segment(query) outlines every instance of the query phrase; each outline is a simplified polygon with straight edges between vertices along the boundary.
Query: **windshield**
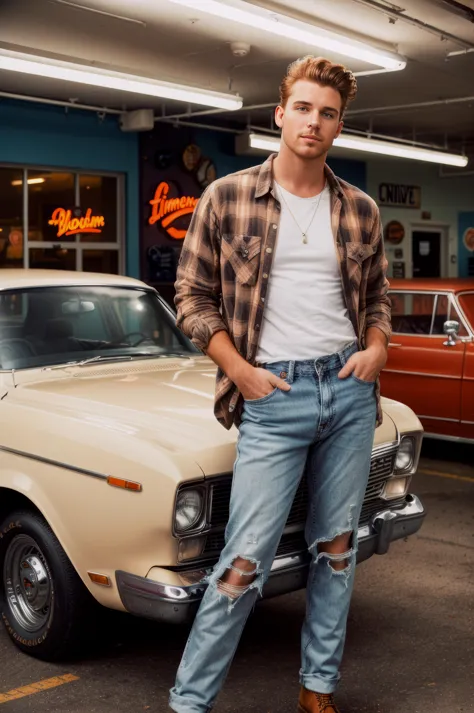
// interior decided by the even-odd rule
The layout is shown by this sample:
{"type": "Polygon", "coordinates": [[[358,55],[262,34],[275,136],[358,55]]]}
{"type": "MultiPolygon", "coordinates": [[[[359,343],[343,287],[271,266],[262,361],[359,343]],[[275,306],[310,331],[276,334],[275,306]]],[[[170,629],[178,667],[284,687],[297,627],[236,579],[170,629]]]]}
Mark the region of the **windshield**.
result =
{"type": "Polygon", "coordinates": [[[122,358],[201,354],[191,342],[176,328],[173,314],[152,290],[132,288],[92,286],[59,287],[10,290],[0,292],[0,369],[17,369],[48,366],[70,362],[81,362],[94,358],[122,358]]]}
{"type": "Polygon", "coordinates": [[[460,304],[465,314],[469,321],[471,326],[471,330],[474,330],[474,292],[472,293],[467,293],[459,295],[458,298],[460,304]]]}

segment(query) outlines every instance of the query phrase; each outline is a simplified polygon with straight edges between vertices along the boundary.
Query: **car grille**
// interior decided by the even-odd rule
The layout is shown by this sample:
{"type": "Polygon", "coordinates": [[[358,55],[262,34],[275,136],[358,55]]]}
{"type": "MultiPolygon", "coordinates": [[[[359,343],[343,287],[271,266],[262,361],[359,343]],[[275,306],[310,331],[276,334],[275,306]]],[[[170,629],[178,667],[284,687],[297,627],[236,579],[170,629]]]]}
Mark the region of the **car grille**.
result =
{"type": "MultiPolygon", "coordinates": [[[[381,499],[380,495],[387,480],[393,471],[398,445],[394,444],[375,448],[372,456],[370,472],[359,523],[360,527],[368,524],[373,515],[383,509],[387,509],[387,501],[381,499]]],[[[208,557],[219,553],[224,546],[224,529],[227,523],[229,515],[229,506],[232,483],[232,476],[217,478],[211,485],[210,520],[212,531],[208,534],[203,556],[208,557]]],[[[306,549],[303,531],[307,512],[307,499],[308,495],[306,478],[303,478],[297,491],[277,552],[277,556],[287,555],[306,549]]],[[[405,502],[405,497],[390,501],[390,507],[397,507],[405,502]]]]}

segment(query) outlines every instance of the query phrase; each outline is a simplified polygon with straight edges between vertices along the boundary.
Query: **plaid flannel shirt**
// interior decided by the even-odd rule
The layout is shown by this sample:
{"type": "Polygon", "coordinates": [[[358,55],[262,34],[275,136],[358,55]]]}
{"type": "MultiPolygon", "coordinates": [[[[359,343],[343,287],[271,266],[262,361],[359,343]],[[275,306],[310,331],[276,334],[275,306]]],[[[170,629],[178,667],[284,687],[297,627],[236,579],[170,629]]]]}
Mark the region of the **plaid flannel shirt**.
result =
{"type": "MultiPolygon", "coordinates": [[[[175,302],[178,326],[204,353],[213,335],[219,331],[227,331],[237,351],[251,364],[255,362],[279,225],[281,208],[273,189],[273,154],[264,163],[214,181],[204,192],[193,215],[183,246],[177,273],[175,302]]],[[[365,349],[365,333],[368,328],[375,327],[382,331],[389,343],[391,332],[391,315],[386,274],[387,261],[385,257],[379,211],[375,202],[361,190],[338,178],[325,165],[325,174],[331,194],[331,219],[345,304],[361,349],[365,349]]],[[[243,400],[237,388],[222,370],[218,369],[217,374],[214,412],[219,422],[227,428],[240,424],[243,400]]],[[[377,378],[377,425],[381,424],[380,386],[377,378]]]]}

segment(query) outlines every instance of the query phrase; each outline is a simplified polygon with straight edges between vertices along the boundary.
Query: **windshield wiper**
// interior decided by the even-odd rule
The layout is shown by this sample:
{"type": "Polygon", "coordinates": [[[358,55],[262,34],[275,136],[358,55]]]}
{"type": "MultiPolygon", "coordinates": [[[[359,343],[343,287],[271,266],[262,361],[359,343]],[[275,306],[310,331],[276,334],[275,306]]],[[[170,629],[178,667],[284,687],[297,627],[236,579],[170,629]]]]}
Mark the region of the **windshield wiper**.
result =
{"type": "Polygon", "coordinates": [[[100,355],[88,358],[80,361],[78,360],[43,367],[41,371],[49,370],[62,369],[75,366],[82,367],[90,364],[109,361],[133,360],[135,358],[141,358],[145,357],[152,358],[182,358],[191,359],[193,356],[182,353],[175,353],[155,354],[151,352],[135,352],[134,354],[105,355],[100,355]]]}
{"type": "Polygon", "coordinates": [[[99,362],[103,361],[124,360],[130,360],[134,357],[130,355],[116,355],[104,356],[100,355],[98,356],[92,357],[85,359],[81,361],[77,360],[43,367],[41,371],[48,370],[61,369],[74,366],[79,366],[81,367],[91,363],[99,362]]]}

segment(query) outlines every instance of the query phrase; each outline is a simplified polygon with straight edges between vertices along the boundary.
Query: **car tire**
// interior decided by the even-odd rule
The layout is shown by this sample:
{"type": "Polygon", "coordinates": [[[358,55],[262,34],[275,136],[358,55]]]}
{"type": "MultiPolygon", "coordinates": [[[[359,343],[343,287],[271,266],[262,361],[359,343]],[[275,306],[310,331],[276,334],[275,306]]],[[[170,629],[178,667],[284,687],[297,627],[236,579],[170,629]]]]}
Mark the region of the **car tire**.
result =
{"type": "Polygon", "coordinates": [[[37,658],[50,661],[71,658],[85,642],[92,618],[90,614],[95,603],[48,524],[39,513],[22,510],[11,513],[0,525],[0,616],[10,637],[19,649],[37,658]]]}

